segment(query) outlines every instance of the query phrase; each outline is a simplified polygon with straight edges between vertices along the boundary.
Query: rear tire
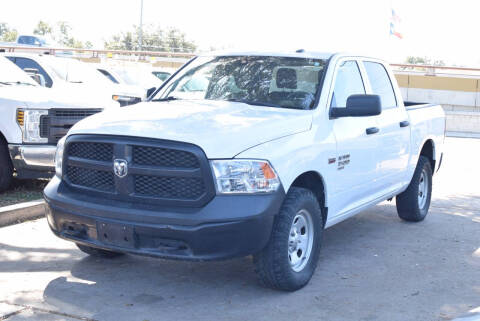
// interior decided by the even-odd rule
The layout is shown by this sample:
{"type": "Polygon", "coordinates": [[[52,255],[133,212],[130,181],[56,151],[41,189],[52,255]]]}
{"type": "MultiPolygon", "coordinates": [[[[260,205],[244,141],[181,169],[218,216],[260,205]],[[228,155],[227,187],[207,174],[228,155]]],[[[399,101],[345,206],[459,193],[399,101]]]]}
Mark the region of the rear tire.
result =
{"type": "Polygon", "coordinates": [[[263,250],[254,256],[255,270],[260,283],[264,286],[285,291],[295,291],[306,285],[312,277],[317,265],[323,232],[323,221],[321,209],[315,195],[308,189],[292,187],[287,194],[280,211],[275,218],[269,242],[263,250]]]}
{"type": "Polygon", "coordinates": [[[76,243],[77,247],[83,252],[90,255],[95,257],[112,258],[124,255],[124,253],[120,252],[105,250],[92,247],[76,243]]]}
{"type": "Polygon", "coordinates": [[[397,212],[400,218],[406,221],[417,222],[424,220],[428,212],[431,200],[432,186],[432,170],[429,159],[424,156],[420,156],[412,179],[407,189],[402,193],[396,196],[396,204],[397,212]]]}
{"type": "Polygon", "coordinates": [[[0,139],[0,192],[6,191],[9,187],[11,183],[13,175],[13,166],[11,162],[7,144],[1,137],[0,139]]]}

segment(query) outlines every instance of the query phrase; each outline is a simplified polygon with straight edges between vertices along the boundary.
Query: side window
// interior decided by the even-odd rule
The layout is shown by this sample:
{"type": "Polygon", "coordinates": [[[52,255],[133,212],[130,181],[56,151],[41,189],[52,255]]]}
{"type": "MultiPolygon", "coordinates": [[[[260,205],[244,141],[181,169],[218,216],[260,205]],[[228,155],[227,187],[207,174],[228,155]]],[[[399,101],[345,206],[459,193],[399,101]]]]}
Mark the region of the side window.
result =
{"type": "Polygon", "coordinates": [[[397,104],[394,92],[391,81],[384,66],[382,64],[373,62],[364,62],[364,64],[369,80],[373,94],[379,95],[381,99],[382,109],[392,108],[397,106],[397,104]]]}
{"type": "Polygon", "coordinates": [[[362,78],[357,63],[354,61],[344,61],[338,69],[333,93],[330,107],[346,107],[346,103],[347,99],[350,95],[359,94],[366,94],[362,78]]]}
{"type": "Polygon", "coordinates": [[[16,57],[15,60],[15,64],[22,69],[22,70],[26,68],[37,69],[42,76],[43,74],[43,76],[45,80],[45,86],[48,87],[52,87],[53,83],[51,78],[39,64],[35,61],[31,59],[26,58],[16,57]]]}

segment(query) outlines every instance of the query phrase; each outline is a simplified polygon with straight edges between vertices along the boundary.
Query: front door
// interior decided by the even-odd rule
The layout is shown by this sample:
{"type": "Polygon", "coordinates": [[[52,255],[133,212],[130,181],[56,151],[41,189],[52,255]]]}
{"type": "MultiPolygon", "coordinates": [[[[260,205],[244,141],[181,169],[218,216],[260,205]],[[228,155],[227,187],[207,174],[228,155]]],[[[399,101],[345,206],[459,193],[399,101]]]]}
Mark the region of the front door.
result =
{"type": "MultiPolygon", "coordinates": [[[[375,152],[379,147],[378,135],[375,131],[378,127],[377,116],[370,116],[366,117],[343,117],[335,119],[330,119],[337,144],[337,153],[335,163],[331,165],[336,166],[336,177],[333,188],[330,205],[330,210],[333,216],[347,215],[360,206],[370,201],[375,193],[376,188],[377,163],[375,157],[375,152]]],[[[347,98],[351,95],[358,94],[365,94],[366,90],[357,61],[353,60],[339,61],[334,79],[334,85],[331,97],[330,107],[346,107],[347,98]]]]}

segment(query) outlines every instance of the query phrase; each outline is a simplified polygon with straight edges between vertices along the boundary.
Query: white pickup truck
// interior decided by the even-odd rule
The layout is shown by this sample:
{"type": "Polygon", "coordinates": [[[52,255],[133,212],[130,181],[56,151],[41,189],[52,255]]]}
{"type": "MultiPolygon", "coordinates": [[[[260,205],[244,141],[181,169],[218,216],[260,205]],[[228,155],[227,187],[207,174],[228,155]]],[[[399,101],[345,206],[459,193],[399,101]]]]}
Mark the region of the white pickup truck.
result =
{"type": "Polygon", "coordinates": [[[440,105],[404,104],[394,77],[387,64],[377,59],[350,55],[306,52],[301,51],[285,54],[248,52],[196,57],[174,74],[152,97],[151,101],[116,111],[97,114],[76,124],[58,144],[56,159],[56,175],[44,190],[49,225],[55,234],[76,243],[81,250],[92,255],[115,256],[125,252],[176,259],[208,260],[253,255],[257,274],[263,285],[292,292],[306,285],[315,271],[322,239],[323,230],[385,200],[395,197],[399,217],[408,221],[421,221],[428,214],[432,189],[432,176],[441,164],[446,118],[440,105]]]}
{"type": "Polygon", "coordinates": [[[86,96],[77,96],[73,93],[66,90],[47,89],[40,86],[23,71],[7,59],[0,56],[0,174],[0,193],[9,187],[14,170],[18,179],[49,178],[54,175],[54,160],[56,145],[59,139],[64,136],[73,124],[88,116],[99,112],[108,107],[119,107],[118,103],[110,99],[100,100],[93,100],[86,96]]]}

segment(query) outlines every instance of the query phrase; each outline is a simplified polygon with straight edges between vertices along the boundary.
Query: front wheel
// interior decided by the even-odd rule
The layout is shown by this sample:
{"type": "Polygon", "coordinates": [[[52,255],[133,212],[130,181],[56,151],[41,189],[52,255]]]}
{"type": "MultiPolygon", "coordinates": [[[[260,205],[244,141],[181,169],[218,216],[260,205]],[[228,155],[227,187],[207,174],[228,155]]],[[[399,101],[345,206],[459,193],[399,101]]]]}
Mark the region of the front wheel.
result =
{"type": "Polygon", "coordinates": [[[270,239],[267,245],[261,252],[254,256],[255,270],[260,283],[265,286],[276,289],[288,291],[294,291],[300,289],[308,283],[316,269],[323,231],[323,222],[321,210],[315,195],[309,190],[302,188],[292,187],[287,195],[280,211],[275,218],[270,239]]]}
{"type": "Polygon", "coordinates": [[[13,167],[10,158],[8,148],[6,143],[0,136],[0,192],[7,190],[11,183],[12,179],[13,171],[13,167]]]}
{"type": "Polygon", "coordinates": [[[396,197],[396,204],[397,212],[400,218],[407,221],[418,222],[424,220],[428,212],[431,200],[432,186],[432,170],[429,159],[424,156],[420,156],[412,179],[407,189],[396,197]]]}

